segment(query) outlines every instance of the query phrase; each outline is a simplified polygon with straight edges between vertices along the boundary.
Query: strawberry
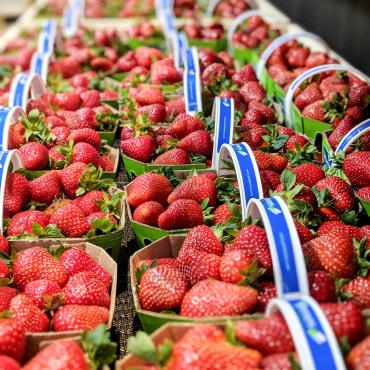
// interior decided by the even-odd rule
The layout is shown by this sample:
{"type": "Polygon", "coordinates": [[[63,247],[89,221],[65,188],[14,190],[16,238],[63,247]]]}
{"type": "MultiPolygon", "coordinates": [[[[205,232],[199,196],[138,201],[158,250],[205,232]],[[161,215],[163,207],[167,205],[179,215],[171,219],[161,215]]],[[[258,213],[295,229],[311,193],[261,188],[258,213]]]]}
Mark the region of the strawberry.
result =
{"type": "Polygon", "coordinates": [[[65,303],[69,305],[73,304],[105,307],[109,308],[110,304],[110,297],[105,285],[100,279],[99,281],[99,275],[98,275],[91,271],[83,271],[75,274],[71,276],[66,284],[63,289],[65,303]]]}
{"type": "Polygon", "coordinates": [[[159,215],[163,213],[165,209],[161,204],[155,201],[148,201],[139,205],[135,210],[132,216],[132,218],[134,221],[153,226],[158,226],[158,219],[159,215]]]}
{"type": "Polygon", "coordinates": [[[81,162],[77,162],[68,166],[61,171],[60,176],[60,183],[62,191],[70,198],[72,199],[76,198],[76,192],[80,185],[80,180],[83,174],[88,168],[87,164],[81,162]]]}
{"type": "Polygon", "coordinates": [[[266,94],[265,90],[264,89],[260,83],[256,81],[249,81],[240,88],[240,92],[242,95],[246,103],[248,103],[253,100],[260,102],[265,98],[266,94]]]}
{"type": "Polygon", "coordinates": [[[310,163],[306,163],[299,165],[296,167],[290,169],[290,171],[294,173],[296,176],[296,184],[303,184],[310,188],[312,188],[316,183],[325,178],[325,174],[323,170],[322,170],[320,166],[310,163]]]}
{"type": "Polygon", "coordinates": [[[191,116],[185,113],[182,113],[175,117],[175,118],[171,124],[170,129],[173,134],[176,138],[181,139],[191,133],[198,130],[204,130],[205,128],[203,120],[199,118],[191,116]]]}
{"type": "Polygon", "coordinates": [[[296,68],[305,66],[306,60],[310,53],[309,49],[307,47],[300,46],[296,47],[290,47],[286,55],[287,59],[288,62],[291,67],[296,68]]]}
{"type": "Polygon", "coordinates": [[[354,119],[357,124],[361,122],[365,119],[365,115],[364,111],[361,107],[357,106],[352,106],[354,107],[350,107],[345,110],[345,115],[351,115],[354,119]]]}
{"type": "Polygon", "coordinates": [[[331,75],[323,79],[320,84],[320,88],[322,92],[324,99],[328,101],[332,101],[333,100],[333,96],[334,94],[343,95],[345,94],[347,87],[346,83],[344,79],[335,75],[331,75]]]}
{"type": "Polygon", "coordinates": [[[75,238],[80,237],[85,234],[90,230],[90,226],[86,220],[84,212],[78,207],[73,204],[66,204],[57,210],[50,218],[49,224],[55,224],[62,234],[68,238],[75,238]]]}
{"type": "Polygon", "coordinates": [[[156,158],[153,163],[159,165],[167,165],[165,166],[176,165],[189,164],[190,162],[189,156],[187,152],[185,150],[176,148],[163,153],[156,158]]]}
{"type": "Polygon", "coordinates": [[[36,223],[42,227],[46,227],[49,222],[49,216],[45,214],[40,211],[33,210],[26,211],[20,212],[13,216],[8,226],[7,231],[7,236],[19,236],[23,233],[27,233],[30,235],[34,235],[33,230],[33,224],[36,223]]]}
{"type": "Polygon", "coordinates": [[[242,228],[238,233],[235,238],[232,244],[228,245],[226,250],[236,250],[240,249],[248,251],[250,254],[250,258],[257,259],[260,265],[265,268],[271,271],[272,267],[272,263],[268,241],[266,233],[261,227],[253,225],[247,225],[242,228]]]}
{"type": "Polygon", "coordinates": [[[318,100],[306,106],[302,111],[302,115],[305,117],[315,120],[323,122],[327,121],[326,120],[326,114],[323,105],[325,101],[323,100],[318,100]]]}
{"type": "MultiPolygon", "coordinates": [[[[99,91],[95,90],[88,90],[81,93],[80,92],[81,104],[85,107],[89,107],[91,108],[96,107],[100,105],[100,96],[99,91]]],[[[68,110],[72,110],[74,109],[70,109],[68,110]]],[[[63,108],[66,109],[68,108],[63,108]]]]}
{"type": "Polygon", "coordinates": [[[155,141],[151,136],[147,135],[140,135],[140,136],[126,140],[121,142],[120,148],[124,154],[133,159],[143,162],[149,162],[150,158],[151,158],[155,151],[155,141]]]}
{"type": "Polygon", "coordinates": [[[5,355],[0,355],[0,369],[5,370],[21,370],[20,364],[12,358],[5,355]]]}
{"type": "Polygon", "coordinates": [[[135,97],[135,101],[142,106],[154,104],[164,104],[165,100],[163,95],[159,87],[155,86],[149,86],[142,86],[135,97]]]}
{"type": "Polygon", "coordinates": [[[203,71],[201,77],[202,83],[205,85],[209,85],[217,83],[221,81],[221,79],[227,76],[227,67],[220,63],[212,63],[212,64],[206,67],[203,71]]]}
{"type": "Polygon", "coordinates": [[[277,154],[273,154],[267,153],[260,151],[254,151],[253,153],[259,169],[260,171],[269,170],[274,171],[280,173],[284,170],[288,163],[287,159],[281,155],[277,154]]]}
{"type": "Polygon", "coordinates": [[[286,151],[292,150],[293,151],[297,151],[297,147],[299,148],[303,148],[308,142],[308,141],[303,135],[297,134],[296,135],[290,136],[284,147],[286,151]]]}
{"type": "Polygon", "coordinates": [[[113,226],[114,230],[116,228],[118,224],[116,219],[111,215],[107,214],[103,212],[95,212],[86,217],[86,220],[91,227],[91,229],[94,229],[94,224],[96,220],[104,219],[108,219],[109,220],[114,224],[113,226]]]}
{"type": "Polygon", "coordinates": [[[0,235],[0,252],[7,254],[9,254],[10,248],[8,240],[2,235],[0,235]]]}
{"type": "Polygon", "coordinates": [[[250,81],[257,81],[257,78],[254,70],[252,66],[253,65],[248,64],[237,70],[235,74],[232,77],[232,79],[233,83],[240,87],[241,87],[250,81]]]}
{"type": "Polygon", "coordinates": [[[26,134],[26,129],[24,125],[20,122],[17,122],[12,125],[9,126],[8,143],[8,148],[11,149],[18,149],[23,145],[26,143],[25,132],[26,134]]]}
{"type": "Polygon", "coordinates": [[[319,302],[336,302],[336,289],[334,280],[330,274],[322,270],[313,270],[308,272],[308,278],[310,293],[310,295],[314,298],[319,302]]]}
{"type": "Polygon", "coordinates": [[[113,67],[113,63],[108,58],[104,57],[96,57],[91,60],[90,64],[93,69],[104,71],[108,71],[112,69],[113,67]]]}
{"type": "Polygon", "coordinates": [[[275,354],[264,357],[261,364],[262,364],[262,368],[265,370],[292,370],[293,368],[293,363],[298,365],[298,361],[297,356],[294,352],[294,354],[290,353],[278,353],[280,354],[275,354]]]}
{"type": "Polygon", "coordinates": [[[54,146],[49,149],[48,154],[49,158],[49,162],[50,168],[55,168],[59,167],[58,161],[61,165],[66,159],[64,155],[62,155],[59,151],[64,147],[61,145],[57,146],[54,146]]]}
{"type": "Polygon", "coordinates": [[[336,276],[346,278],[351,276],[356,272],[354,257],[354,250],[352,240],[345,236],[331,234],[327,234],[316,238],[303,245],[303,252],[307,259],[308,267],[311,269],[322,269],[336,276]]]}
{"type": "Polygon", "coordinates": [[[189,317],[204,317],[227,316],[231,316],[240,315],[251,312],[257,304],[257,291],[252,288],[239,286],[215,280],[203,280],[194,285],[185,295],[181,305],[181,315],[189,317]]]}
{"type": "Polygon", "coordinates": [[[150,68],[150,67],[154,61],[162,59],[162,55],[161,51],[155,48],[143,46],[139,47],[135,50],[135,57],[138,63],[138,65],[146,68],[150,68]]]}
{"type": "Polygon", "coordinates": [[[127,194],[127,198],[128,204],[132,207],[136,208],[141,204],[148,201],[157,201],[163,205],[167,205],[167,198],[173,189],[168,179],[164,176],[160,174],[154,173],[145,173],[147,174],[140,175],[133,180],[130,185],[130,189],[127,194]]]}
{"type": "Polygon", "coordinates": [[[62,92],[56,94],[54,100],[55,103],[59,108],[64,110],[75,111],[80,107],[81,103],[81,99],[79,94],[74,92],[62,92]]]}
{"type": "Polygon", "coordinates": [[[348,298],[359,306],[364,309],[370,308],[370,277],[365,277],[357,276],[356,278],[350,281],[343,286],[341,290],[348,298]]]}
{"type": "Polygon", "coordinates": [[[319,86],[316,82],[312,82],[301,92],[298,94],[294,101],[295,105],[299,108],[298,109],[302,111],[305,107],[319,100],[322,100],[323,98],[322,94],[319,88],[319,86]]]}
{"type": "Polygon", "coordinates": [[[104,199],[104,193],[101,191],[97,190],[93,190],[79,197],[75,200],[77,206],[84,212],[85,216],[87,216],[93,213],[100,212],[100,208],[97,203],[97,201],[103,201],[104,199]]]}
{"type": "Polygon", "coordinates": [[[55,137],[56,138],[52,141],[56,144],[63,144],[67,143],[69,137],[71,132],[69,128],[65,126],[59,126],[51,129],[51,135],[52,133],[55,137]]]}
{"type": "Polygon", "coordinates": [[[191,133],[180,140],[178,144],[178,148],[182,149],[190,153],[201,155],[207,157],[207,158],[211,156],[213,147],[212,140],[210,135],[207,131],[203,130],[198,130],[191,133]]]}
{"type": "Polygon", "coordinates": [[[76,143],[73,147],[72,159],[72,163],[80,162],[88,164],[90,163],[94,165],[96,167],[98,167],[99,161],[99,154],[97,150],[91,145],[85,142],[78,142],[80,143],[76,143]]]}
{"type": "Polygon", "coordinates": [[[16,296],[17,292],[15,289],[8,286],[0,286],[0,312],[4,311],[9,309],[10,302],[12,298],[16,296]]]}
{"type": "Polygon", "coordinates": [[[324,52],[318,52],[320,51],[316,52],[311,52],[309,56],[308,56],[306,60],[305,65],[308,68],[312,68],[321,65],[327,64],[328,55],[324,52]]]}
{"type": "Polygon", "coordinates": [[[196,201],[189,199],[179,199],[174,202],[168,207],[166,211],[161,214],[158,218],[158,225],[161,229],[170,230],[189,228],[202,224],[203,224],[203,217],[202,210],[200,206],[196,201]]]}
{"type": "Polygon", "coordinates": [[[157,312],[179,308],[186,292],[189,290],[190,286],[182,272],[174,266],[164,265],[158,265],[157,267],[151,268],[143,273],[140,283],[139,299],[141,307],[146,310],[157,312]]]}
{"type": "Polygon", "coordinates": [[[178,97],[178,98],[171,100],[165,102],[166,118],[166,120],[170,119],[170,117],[175,117],[180,114],[185,112],[185,106],[184,97],[178,97]]]}
{"type": "Polygon", "coordinates": [[[301,244],[303,244],[313,239],[313,236],[310,229],[302,223],[295,219],[293,219],[301,244]]]}
{"type": "Polygon", "coordinates": [[[146,114],[149,120],[152,122],[156,123],[163,122],[165,118],[165,106],[162,104],[149,104],[151,105],[146,105],[142,107],[138,108],[137,112],[139,113],[137,114],[146,114]]]}
{"type": "Polygon", "coordinates": [[[343,170],[345,174],[348,178],[353,186],[365,187],[370,186],[370,169],[368,165],[370,162],[370,151],[360,151],[354,152],[349,154],[345,159],[343,163],[343,170]]]}
{"type": "Polygon", "coordinates": [[[4,200],[4,210],[10,214],[15,214],[21,211],[28,201],[30,193],[29,184],[28,180],[20,174],[14,173],[8,173],[7,176],[5,189],[4,200]]]}
{"type": "Polygon", "coordinates": [[[336,176],[332,176],[321,180],[315,185],[317,190],[321,191],[322,190],[327,190],[331,199],[333,199],[335,208],[342,212],[350,210],[353,208],[355,199],[353,190],[349,184],[341,178],[336,176]]]}
{"type": "Polygon", "coordinates": [[[370,94],[370,88],[368,84],[364,81],[360,81],[354,85],[352,85],[350,88],[348,96],[348,107],[356,106],[365,107],[367,106],[368,102],[368,97],[370,94]]]}
{"type": "Polygon", "coordinates": [[[74,330],[91,330],[100,324],[107,323],[109,316],[109,310],[104,307],[95,306],[75,305],[64,305],[58,309],[53,318],[53,327],[55,332],[67,331],[74,330]]]}
{"type": "Polygon", "coordinates": [[[182,76],[180,72],[175,68],[174,63],[172,58],[168,58],[163,60],[155,62],[151,67],[151,80],[153,84],[161,84],[166,83],[173,84],[182,81],[182,76]]]}
{"type": "Polygon", "coordinates": [[[335,210],[329,207],[319,207],[318,209],[318,213],[323,221],[339,221],[341,218],[339,213],[335,210]]]}
{"type": "Polygon", "coordinates": [[[365,187],[361,188],[360,188],[357,193],[357,196],[362,199],[368,202],[370,202],[370,186],[365,187]]]}
{"type": "Polygon", "coordinates": [[[369,354],[370,350],[370,336],[368,335],[367,337],[353,347],[349,353],[346,358],[346,362],[349,369],[354,370],[366,370],[370,365],[370,358],[369,354]]]}
{"type": "Polygon", "coordinates": [[[63,296],[63,292],[60,286],[54,281],[49,280],[45,279],[40,279],[28,282],[25,287],[24,292],[33,302],[36,305],[41,309],[56,309],[55,302],[52,301],[56,299],[62,300],[63,296]]]}
{"type": "Polygon", "coordinates": [[[265,312],[267,306],[270,300],[276,297],[277,295],[275,284],[271,282],[261,282],[259,285],[257,311],[261,312],[265,312]]]}
{"type": "Polygon", "coordinates": [[[49,158],[48,153],[48,149],[43,144],[35,142],[29,142],[22,146],[19,150],[23,160],[25,168],[28,170],[42,170],[46,168],[48,164],[49,158]]]}
{"type": "Polygon", "coordinates": [[[254,125],[261,125],[266,123],[265,121],[265,117],[262,113],[262,112],[254,108],[250,109],[246,112],[245,113],[242,120],[241,120],[240,124],[242,127],[246,127],[254,125]]]}
{"type": "Polygon", "coordinates": [[[70,134],[69,139],[72,139],[74,142],[76,144],[80,142],[88,143],[89,144],[99,151],[102,145],[101,139],[98,133],[94,130],[90,128],[81,128],[83,129],[78,129],[74,131],[70,134]]]}
{"type": "Polygon", "coordinates": [[[349,225],[347,225],[340,221],[327,221],[323,223],[322,223],[318,230],[317,231],[317,235],[320,236],[328,234],[333,234],[346,236],[350,238],[362,239],[362,233],[361,229],[355,226],[349,225]]]}
{"type": "Polygon", "coordinates": [[[88,370],[89,368],[88,362],[84,353],[79,345],[75,341],[68,339],[62,339],[53,342],[44,348],[33,357],[23,368],[26,370],[36,370],[42,368],[46,370],[62,370],[73,369],[88,370]]]}
{"type": "Polygon", "coordinates": [[[48,318],[46,314],[38,308],[28,296],[24,294],[19,294],[11,300],[10,304],[9,309],[12,313],[12,318],[19,323],[24,331],[33,333],[40,332],[45,332],[49,330],[50,323],[48,318]]]}
{"type": "Polygon", "coordinates": [[[200,204],[205,200],[208,199],[208,206],[216,206],[216,187],[214,181],[211,180],[204,176],[191,176],[181,183],[169,196],[167,200],[169,204],[171,204],[176,201],[180,199],[192,199],[196,201],[200,204]]]}
{"type": "Polygon", "coordinates": [[[10,274],[10,271],[7,264],[1,258],[0,261],[0,280],[9,278],[10,274]]]}
{"type": "Polygon", "coordinates": [[[109,155],[103,155],[99,157],[99,159],[98,166],[103,169],[104,172],[114,172],[114,165],[109,155]]]}
{"type": "Polygon", "coordinates": [[[263,104],[263,103],[256,100],[251,100],[248,105],[248,109],[254,109],[259,111],[263,114],[265,122],[268,123],[272,123],[276,121],[275,113],[273,109],[267,105],[263,104]]]}
{"type": "Polygon", "coordinates": [[[236,332],[236,337],[244,344],[259,351],[264,355],[269,355],[278,353],[294,351],[294,344],[289,330],[283,318],[279,315],[274,315],[262,319],[254,320],[241,321],[237,323],[235,328],[236,332]]]}
{"type": "Polygon", "coordinates": [[[352,302],[346,302],[344,303],[322,303],[321,307],[329,322],[332,328],[337,339],[340,340],[346,337],[351,345],[360,339],[361,339],[364,333],[364,320],[360,308],[352,302]]]}
{"type": "Polygon", "coordinates": [[[230,89],[226,89],[221,91],[218,96],[221,98],[235,99],[234,100],[234,105],[235,109],[240,111],[243,112],[246,110],[246,104],[243,97],[239,91],[235,91],[230,89]]]}
{"type": "Polygon", "coordinates": [[[356,124],[354,118],[350,115],[348,115],[341,119],[335,128],[331,133],[328,138],[328,140],[332,148],[335,149],[345,134],[346,135],[355,125],[356,124]]]}
{"type": "Polygon", "coordinates": [[[214,217],[212,221],[213,224],[215,225],[219,223],[224,224],[234,215],[231,209],[230,208],[230,204],[226,203],[225,203],[223,204],[222,204],[215,209],[213,213],[214,217]]]}
{"type": "Polygon", "coordinates": [[[38,203],[49,205],[53,202],[54,199],[60,197],[59,175],[57,171],[52,171],[46,173],[38,178],[32,180],[29,184],[30,192],[30,196],[32,201],[38,203]]]}
{"type": "Polygon", "coordinates": [[[9,356],[13,358],[18,361],[21,361],[24,355],[26,342],[25,333],[21,325],[16,321],[12,319],[4,318],[0,318],[0,354],[9,356]]]}
{"type": "Polygon", "coordinates": [[[283,64],[278,63],[280,64],[275,64],[270,67],[269,67],[268,71],[270,75],[274,80],[277,83],[281,86],[285,86],[290,84],[294,79],[296,77],[294,73],[294,72],[288,70],[288,68],[283,64]]]}

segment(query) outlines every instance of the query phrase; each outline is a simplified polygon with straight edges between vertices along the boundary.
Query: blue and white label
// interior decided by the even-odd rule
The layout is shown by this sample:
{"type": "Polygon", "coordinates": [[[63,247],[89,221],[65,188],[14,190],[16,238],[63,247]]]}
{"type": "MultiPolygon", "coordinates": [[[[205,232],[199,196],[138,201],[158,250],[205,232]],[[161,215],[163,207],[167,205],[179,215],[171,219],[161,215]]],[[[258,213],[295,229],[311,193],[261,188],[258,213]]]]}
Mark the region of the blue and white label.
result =
{"type": "Polygon", "coordinates": [[[228,162],[231,160],[234,166],[240,192],[242,215],[243,220],[247,219],[247,204],[250,199],[254,198],[258,199],[263,198],[263,191],[258,167],[251,149],[248,144],[244,143],[238,144],[223,144],[220,151],[218,165],[218,174],[225,169],[225,161],[228,162]]]}
{"type": "Polygon", "coordinates": [[[342,139],[338,145],[336,149],[335,154],[337,154],[340,152],[344,152],[359,138],[366,133],[370,131],[370,119],[367,119],[356,126],[345,135],[342,139]]]}
{"type": "Polygon", "coordinates": [[[43,53],[53,52],[54,50],[55,41],[56,35],[55,33],[49,33],[41,32],[38,39],[38,46],[37,48],[38,52],[43,53]]]}
{"type": "Polygon", "coordinates": [[[78,24],[79,16],[78,11],[72,6],[67,6],[64,11],[63,18],[63,32],[64,36],[69,37],[74,37],[76,33],[78,28],[78,24]]]}
{"type": "Polygon", "coordinates": [[[45,21],[43,25],[43,32],[47,33],[48,34],[56,34],[57,32],[57,21],[54,19],[50,19],[46,21],[45,21]]]}
{"type": "Polygon", "coordinates": [[[219,161],[219,157],[222,145],[225,144],[231,144],[233,139],[234,117],[234,100],[225,98],[216,97],[214,101],[212,114],[212,118],[215,122],[214,137],[214,141],[212,161],[212,168],[217,169],[219,161]]]}
{"type": "Polygon", "coordinates": [[[250,201],[247,207],[247,214],[254,219],[258,218],[262,220],[268,238],[273,265],[274,279],[278,297],[285,297],[300,294],[309,294],[307,274],[304,258],[298,234],[295,227],[291,214],[284,200],[277,196],[258,200],[255,199],[250,201]]]}
{"type": "Polygon", "coordinates": [[[184,91],[186,112],[191,115],[194,115],[198,112],[202,112],[202,104],[201,87],[202,89],[201,80],[199,62],[197,48],[193,47],[185,50],[184,57],[185,66],[184,77],[184,91]]]}
{"type": "Polygon", "coordinates": [[[291,334],[298,355],[301,368],[305,370],[319,370],[326,369],[345,370],[346,368],[339,346],[332,329],[324,313],[316,301],[308,296],[304,296],[297,298],[293,298],[284,300],[275,298],[269,302],[266,313],[269,315],[279,310],[286,322],[291,334]]]}
{"type": "Polygon", "coordinates": [[[24,109],[26,108],[26,104],[28,99],[28,91],[26,87],[29,76],[29,74],[27,73],[19,73],[13,80],[11,86],[9,94],[9,99],[8,103],[9,107],[13,107],[18,106],[23,108],[24,109]]]}
{"type": "Polygon", "coordinates": [[[0,150],[8,150],[8,145],[9,129],[11,125],[19,121],[20,117],[25,115],[22,109],[18,107],[0,107],[0,150]]]}
{"type": "Polygon", "coordinates": [[[173,31],[171,34],[171,45],[170,45],[173,52],[174,60],[175,67],[178,69],[181,69],[184,63],[183,57],[184,55],[184,51],[189,48],[189,45],[188,40],[184,32],[173,31]]]}
{"type": "Polygon", "coordinates": [[[48,71],[51,60],[51,53],[45,53],[35,52],[32,57],[30,67],[30,72],[41,77],[45,84],[47,81],[48,71]]]}

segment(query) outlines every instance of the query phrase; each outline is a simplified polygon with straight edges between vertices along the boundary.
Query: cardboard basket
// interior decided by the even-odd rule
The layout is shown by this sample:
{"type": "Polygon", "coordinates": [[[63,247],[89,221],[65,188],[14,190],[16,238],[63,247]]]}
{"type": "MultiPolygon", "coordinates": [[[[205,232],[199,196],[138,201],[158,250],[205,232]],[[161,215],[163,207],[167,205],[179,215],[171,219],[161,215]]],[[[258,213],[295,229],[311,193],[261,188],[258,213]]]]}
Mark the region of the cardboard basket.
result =
{"type": "Polygon", "coordinates": [[[161,37],[159,36],[155,37],[153,37],[143,40],[141,40],[137,38],[128,38],[127,40],[127,44],[130,49],[137,49],[137,48],[142,46],[155,47],[160,49],[164,49],[166,45],[165,46],[165,41],[164,36],[161,37]]]}
{"type": "Polygon", "coordinates": [[[205,318],[194,318],[186,317],[174,314],[167,314],[148,311],[141,308],[138,293],[138,283],[135,271],[135,266],[137,262],[144,259],[173,258],[177,256],[185,236],[175,235],[169,235],[158,240],[133,254],[130,259],[130,278],[135,308],[143,328],[146,332],[150,333],[167,323],[172,323],[176,322],[184,323],[185,322],[222,324],[229,320],[251,319],[261,317],[261,314],[248,314],[240,316],[215,317],[205,318]]]}
{"type": "MultiPolygon", "coordinates": [[[[92,258],[109,272],[112,276],[112,283],[110,292],[111,298],[110,302],[108,326],[110,328],[112,324],[115,305],[117,285],[117,263],[109,256],[105,250],[87,242],[73,244],[73,247],[79,248],[85,250],[92,258]]],[[[53,341],[59,339],[79,337],[83,331],[68,331],[64,332],[54,332],[32,333],[26,334],[26,341],[27,355],[31,356],[40,350],[41,343],[47,341],[53,341]]],[[[12,246],[18,251],[25,250],[37,245],[37,246],[48,247],[55,244],[50,239],[47,243],[40,243],[32,241],[12,242],[12,246]]],[[[68,239],[63,239],[63,243],[70,244],[68,239]]]]}
{"type": "Polygon", "coordinates": [[[114,143],[115,139],[117,135],[118,129],[118,124],[114,129],[113,131],[97,131],[101,139],[106,141],[107,145],[112,146],[114,143]]]}
{"type": "Polygon", "coordinates": [[[212,49],[213,51],[218,52],[223,51],[227,49],[227,41],[225,37],[222,38],[217,40],[208,40],[193,38],[188,38],[189,46],[194,46],[202,49],[205,48],[212,49]]]}

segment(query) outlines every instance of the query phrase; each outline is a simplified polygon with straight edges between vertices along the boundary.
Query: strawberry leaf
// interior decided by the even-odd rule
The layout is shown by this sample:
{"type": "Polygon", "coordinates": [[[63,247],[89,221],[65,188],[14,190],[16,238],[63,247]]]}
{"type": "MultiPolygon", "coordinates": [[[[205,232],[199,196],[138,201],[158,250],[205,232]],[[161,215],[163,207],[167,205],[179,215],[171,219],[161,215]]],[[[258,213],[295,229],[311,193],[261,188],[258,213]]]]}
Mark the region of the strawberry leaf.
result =
{"type": "Polygon", "coordinates": [[[150,364],[159,364],[159,360],[157,352],[154,344],[152,340],[148,334],[142,331],[138,331],[134,337],[130,337],[127,344],[128,352],[140,358],[146,362],[150,364]]]}
{"type": "Polygon", "coordinates": [[[96,235],[101,235],[101,234],[105,235],[108,234],[116,228],[117,224],[109,219],[104,217],[102,218],[94,220],[92,224],[95,230],[96,235]]]}
{"type": "Polygon", "coordinates": [[[158,347],[158,356],[160,364],[163,365],[167,362],[170,357],[172,353],[173,345],[172,341],[168,339],[165,339],[163,343],[158,347]]]}

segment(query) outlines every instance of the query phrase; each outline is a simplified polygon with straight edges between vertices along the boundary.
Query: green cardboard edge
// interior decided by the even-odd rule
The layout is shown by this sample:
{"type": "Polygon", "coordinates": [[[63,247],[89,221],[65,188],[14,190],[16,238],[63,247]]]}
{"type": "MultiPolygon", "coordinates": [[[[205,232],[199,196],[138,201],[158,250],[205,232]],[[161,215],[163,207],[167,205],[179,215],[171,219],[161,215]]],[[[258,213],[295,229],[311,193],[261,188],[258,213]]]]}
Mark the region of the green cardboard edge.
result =
{"type": "Polygon", "coordinates": [[[193,46],[201,48],[208,48],[213,50],[217,52],[223,51],[227,49],[227,42],[226,38],[224,38],[217,40],[208,40],[192,38],[189,38],[188,41],[190,46],[193,46]]]}
{"type": "Polygon", "coordinates": [[[127,40],[127,44],[130,49],[137,49],[138,47],[145,46],[160,48],[166,47],[165,46],[165,42],[164,37],[152,37],[144,40],[142,40],[135,38],[128,38],[127,40]]]}
{"type": "Polygon", "coordinates": [[[260,57],[258,53],[253,49],[247,48],[243,49],[237,48],[232,48],[232,54],[236,60],[240,62],[242,65],[247,64],[251,64],[255,67],[257,65],[260,59],[260,57]]]}
{"type": "Polygon", "coordinates": [[[101,139],[106,141],[107,145],[112,146],[113,146],[117,134],[118,128],[118,126],[117,125],[113,131],[97,131],[101,139]]]}

